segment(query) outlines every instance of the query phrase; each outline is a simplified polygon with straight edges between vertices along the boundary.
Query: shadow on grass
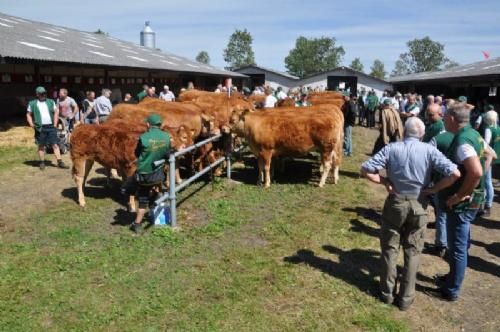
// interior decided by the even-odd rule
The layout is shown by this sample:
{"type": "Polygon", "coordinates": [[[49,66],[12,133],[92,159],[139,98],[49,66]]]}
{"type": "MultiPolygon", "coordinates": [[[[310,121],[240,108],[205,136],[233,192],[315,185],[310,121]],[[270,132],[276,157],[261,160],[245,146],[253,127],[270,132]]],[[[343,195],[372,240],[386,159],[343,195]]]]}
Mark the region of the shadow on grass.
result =
{"type": "Polygon", "coordinates": [[[347,177],[355,179],[359,179],[360,177],[360,176],[359,172],[354,172],[342,170],[339,170],[339,176],[342,177],[347,177]]]}
{"type": "MultiPolygon", "coordinates": [[[[39,168],[40,164],[40,160],[28,160],[23,162],[24,165],[36,168],[39,168]]],[[[48,159],[50,160],[45,159],[45,163],[46,167],[57,167],[57,165],[52,162],[52,160],[48,159]]]]}
{"type": "MultiPolygon", "coordinates": [[[[87,183],[92,186],[85,186],[84,191],[85,197],[88,197],[96,199],[103,199],[110,198],[114,201],[126,207],[128,200],[128,198],[121,195],[120,192],[120,180],[111,179],[111,187],[107,187],[107,178],[93,178],[88,180],[87,183]]],[[[76,186],[70,188],[66,188],[62,190],[61,195],[66,198],[73,200],[78,204],[78,194],[76,186]]]]}
{"type": "Polygon", "coordinates": [[[296,254],[282,259],[286,262],[293,264],[305,264],[321,271],[335,278],[340,279],[375,297],[378,297],[378,283],[374,278],[379,275],[379,267],[380,263],[379,259],[380,253],[370,250],[354,249],[346,251],[330,245],[326,245],[322,248],[330,254],[337,255],[339,262],[337,262],[317,256],[313,251],[304,249],[298,250],[296,254]]]}
{"type": "Polygon", "coordinates": [[[358,219],[352,219],[351,221],[350,219],[351,226],[350,231],[367,234],[367,235],[371,236],[376,237],[378,238],[380,234],[380,229],[378,228],[372,227],[362,222],[358,219]]]}
{"type": "Polygon", "coordinates": [[[342,208],[342,211],[349,212],[353,212],[357,213],[358,217],[362,217],[369,220],[376,222],[377,224],[381,224],[381,216],[380,212],[376,211],[375,209],[362,207],[356,207],[352,208],[350,207],[349,207],[342,208]]]}

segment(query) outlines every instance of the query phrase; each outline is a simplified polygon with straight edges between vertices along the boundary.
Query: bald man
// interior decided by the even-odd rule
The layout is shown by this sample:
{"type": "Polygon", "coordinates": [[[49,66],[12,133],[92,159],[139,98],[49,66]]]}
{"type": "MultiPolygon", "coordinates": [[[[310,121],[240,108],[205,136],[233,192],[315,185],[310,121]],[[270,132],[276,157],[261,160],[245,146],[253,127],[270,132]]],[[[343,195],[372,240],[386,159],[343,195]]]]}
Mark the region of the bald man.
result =
{"type": "Polygon", "coordinates": [[[445,130],[444,123],[442,119],[441,112],[441,108],[439,104],[433,103],[428,106],[426,114],[428,118],[429,124],[425,130],[425,134],[422,140],[423,142],[428,143],[431,139],[439,134],[445,130]]]}

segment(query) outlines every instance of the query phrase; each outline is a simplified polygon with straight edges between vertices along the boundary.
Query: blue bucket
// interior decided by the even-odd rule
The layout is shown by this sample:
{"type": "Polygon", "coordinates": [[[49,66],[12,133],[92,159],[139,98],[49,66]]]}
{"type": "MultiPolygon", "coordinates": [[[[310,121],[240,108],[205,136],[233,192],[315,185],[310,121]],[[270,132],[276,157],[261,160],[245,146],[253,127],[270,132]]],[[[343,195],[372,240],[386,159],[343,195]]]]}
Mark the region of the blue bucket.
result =
{"type": "Polygon", "coordinates": [[[163,226],[170,225],[171,221],[170,216],[170,210],[169,206],[163,203],[160,203],[160,204],[156,206],[149,211],[150,222],[152,225],[159,226],[163,226]]]}

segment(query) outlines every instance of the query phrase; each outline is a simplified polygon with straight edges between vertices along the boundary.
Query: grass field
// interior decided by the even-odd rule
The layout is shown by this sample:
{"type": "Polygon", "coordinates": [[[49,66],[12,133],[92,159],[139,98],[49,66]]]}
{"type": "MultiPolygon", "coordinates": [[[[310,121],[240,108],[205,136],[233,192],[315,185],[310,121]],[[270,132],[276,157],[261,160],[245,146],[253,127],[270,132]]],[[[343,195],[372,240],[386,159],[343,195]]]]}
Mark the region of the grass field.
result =
{"type": "MultiPolygon", "coordinates": [[[[169,330],[190,331],[258,331],[335,330],[406,331],[407,323],[396,318],[396,309],[376,300],[378,267],[378,241],[374,234],[376,223],[358,216],[356,210],[369,208],[371,199],[366,190],[366,182],[356,178],[360,163],[367,156],[359,154],[344,161],[339,184],[318,188],[307,182],[311,174],[307,164],[294,163],[267,191],[255,185],[255,172],[250,168],[236,172],[236,177],[245,180],[241,185],[219,179],[213,187],[200,182],[182,194],[189,198],[179,206],[180,231],[167,228],[148,229],[142,236],[133,236],[125,225],[131,218],[117,202],[117,195],[104,198],[88,197],[88,208],[82,212],[74,202],[63,202],[50,209],[35,211],[28,220],[17,220],[14,231],[1,233],[0,244],[0,331],[70,330],[145,331],[169,330]]],[[[0,155],[21,160],[31,152],[21,151],[13,158],[12,151],[3,149],[0,155]]],[[[356,137],[358,144],[365,138],[356,137]]],[[[312,176],[317,179],[317,168],[312,176]]]]}

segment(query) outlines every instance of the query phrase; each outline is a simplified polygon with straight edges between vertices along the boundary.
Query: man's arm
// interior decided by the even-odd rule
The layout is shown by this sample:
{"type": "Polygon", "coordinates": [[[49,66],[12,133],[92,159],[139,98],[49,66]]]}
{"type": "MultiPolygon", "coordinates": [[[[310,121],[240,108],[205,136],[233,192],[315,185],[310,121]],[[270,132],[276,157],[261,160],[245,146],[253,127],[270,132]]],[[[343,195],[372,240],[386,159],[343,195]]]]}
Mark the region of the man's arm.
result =
{"type": "Polygon", "coordinates": [[[34,126],[32,115],[32,113],[28,111],[26,114],[27,121],[30,127],[33,128],[34,126]]]}
{"type": "Polygon", "coordinates": [[[59,109],[58,107],[54,105],[54,127],[57,127],[59,119],[59,109]]]}
{"type": "Polygon", "coordinates": [[[362,168],[361,169],[361,175],[366,178],[370,181],[377,184],[381,184],[385,186],[388,193],[392,193],[392,194],[396,193],[389,179],[380,175],[379,173],[369,173],[366,169],[362,168]]]}
{"type": "Polygon", "coordinates": [[[447,200],[446,205],[449,207],[451,207],[462,201],[469,199],[470,196],[479,183],[480,179],[482,175],[482,169],[479,157],[475,156],[467,158],[462,162],[466,170],[466,174],[463,182],[461,186],[458,191],[447,200]]]}
{"type": "Polygon", "coordinates": [[[424,190],[421,192],[425,195],[435,194],[444,189],[450,186],[459,179],[461,175],[460,171],[457,168],[452,174],[443,178],[439,181],[432,187],[424,190]]]}
{"type": "MultiPolygon", "coordinates": [[[[72,113],[72,117],[75,117],[78,113],[80,111],[78,106],[77,104],[73,99],[71,106],[73,110],[72,113]]],[[[80,122],[81,118],[80,120],[81,117],[79,116],[78,118],[80,122]]]]}

